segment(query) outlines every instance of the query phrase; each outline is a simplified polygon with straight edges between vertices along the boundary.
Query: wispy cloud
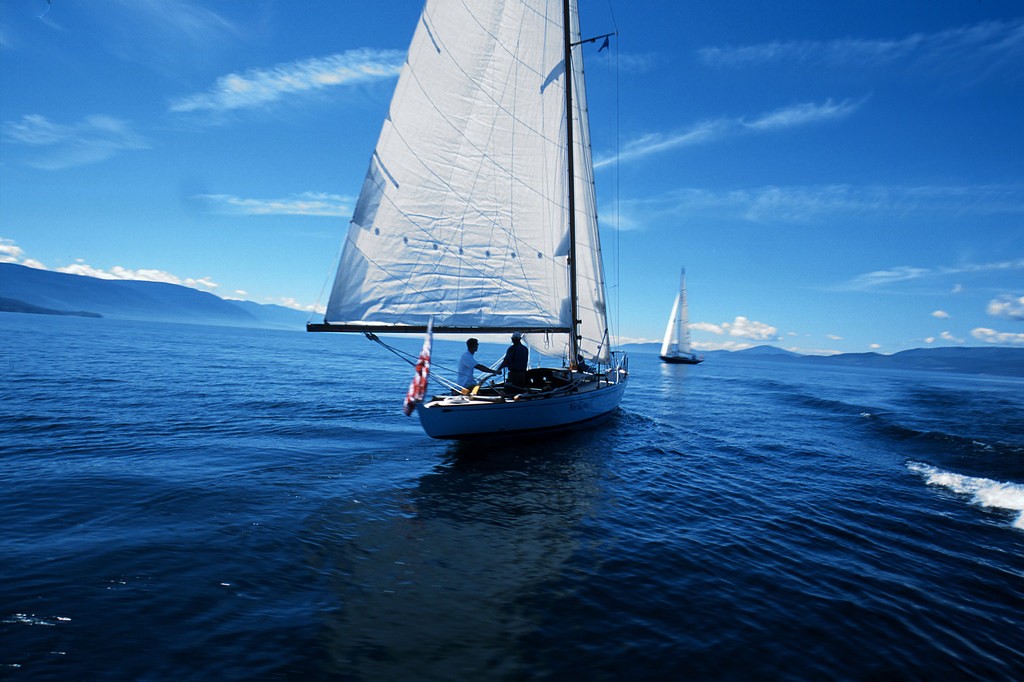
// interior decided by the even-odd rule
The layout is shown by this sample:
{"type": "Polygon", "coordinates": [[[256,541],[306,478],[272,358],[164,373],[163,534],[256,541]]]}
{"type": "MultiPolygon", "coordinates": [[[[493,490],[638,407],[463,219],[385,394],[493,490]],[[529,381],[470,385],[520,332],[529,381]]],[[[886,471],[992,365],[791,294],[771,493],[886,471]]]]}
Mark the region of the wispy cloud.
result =
{"type": "Polygon", "coordinates": [[[114,266],[108,270],[93,267],[80,260],[71,265],[58,268],[54,271],[111,280],[131,280],[170,283],[198,289],[212,290],[220,286],[209,277],[197,278],[183,278],[168,272],[154,269],[131,269],[120,266],[114,266]]]}
{"type": "Polygon", "coordinates": [[[13,240],[0,237],[0,263],[9,263],[18,264],[38,269],[46,269],[42,263],[33,259],[26,258],[24,251],[13,240]]]}
{"type": "MultiPolygon", "coordinates": [[[[195,2],[191,0],[107,0],[99,3],[76,3],[81,11],[89,14],[94,26],[90,27],[91,38],[115,58],[177,77],[188,67],[196,68],[207,65],[216,54],[231,49],[246,38],[246,28],[226,18],[214,9],[227,9],[227,4],[195,2]]],[[[53,11],[48,12],[45,21],[51,25],[67,16],[61,9],[66,3],[54,2],[53,11]]],[[[83,29],[76,26],[76,32],[83,29]]]]}
{"type": "Polygon", "coordinates": [[[962,344],[966,341],[964,339],[957,337],[952,333],[948,331],[942,331],[939,335],[941,339],[953,343],[958,344],[962,344]]]}
{"type": "Polygon", "coordinates": [[[699,58],[708,65],[726,67],[748,67],[780,62],[813,63],[829,69],[846,66],[858,69],[888,67],[900,61],[925,65],[946,65],[958,71],[967,69],[988,70],[995,66],[1015,64],[1024,52],[1024,18],[1002,21],[989,21],[931,33],[915,33],[895,39],[876,39],[850,38],[828,41],[777,41],[744,46],[708,47],[699,51],[699,58]]]}
{"type": "Polygon", "coordinates": [[[737,351],[752,348],[755,344],[748,341],[742,341],[729,340],[725,341],[694,341],[692,345],[695,350],[704,351],[724,350],[727,351],[737,351]]]}
{"type": "Polygon", "coordinates": [[[766,187],[720,191],[691,188],[685,188],[642,199],[623,201],[618,205],[616,219],[602,215],[603,222],[623,230],[640,229],[645,225],[658,224],[676,216],[685,216],[692,220],[696,216],[733,221],[740,220],[756,223],[807,223],[818,219],[822,216],[845,215],[941,214],[946,216],[957,214],[962,216],[1011,213],[1024,214],[1024,185],[902,186],[861,186],[836,184],[816,186],[766,187]]]}
{"type": "Polygon", "coordinates": [[[706,322],[696,322],[689,325],[690,330],[701,331],[723,336],[724,330],[722,325],[706,322]]]}
{"type": "Polygon", "coordinates": [[[218,212],[240,215],[293,215],[339,217],[349,217],[352,212],[352,198],[334,194],[306,192],[288,198],[278,199],[254,199],[221,194],[209,194],[197,195],[195,198],[205,203],[218,212]]]}
{"type": "Polygon", "coordinates": [[[1013,345],[1024,346],[1024,333],[1008,332],[999,332],[993,329],[987,328],[974,328],[971,333],[972,337],[980,341],[996,345],[1013,345]]]}
{"type": "Polygon", "coordinates": [[[1024,270],[1024,258],[988,263],[977,263],[929,268],[906,266],[899,266],[888,269],[865,273],[835,287],[838,291],[869,291],[886,289],[895,284],[926,278],[937,278],[945,276],[1015,270],[1024,270]]]}
{"type": "Polygon", "coordinates": [[[771,132],[843,118],[853,113],[863,104],[864,100],[835,102],[829,99],[822,103],[800,103],[763,114],[751,120],[734,117],[724,117],[700,122],[688,128],[669,133],[652,133],[640,136],[624,144],[617,156],[602,157],[595,160],[594,167],[601,168],[617,162],[622,163],[638,160],[652,155],[679,148],[704,144],[747,133],[771,132]]]}
{"type": "Polygon", "coordinates": [[[291,297],[281,297],[276,299],[268,299],[267,303],[272,303],[293,309],[308,312],[323,312],[325,308],[321,307],[319,308],[313,304],[304,304],[291,297]]]}
{"type": "Polygon", "coordinates": [[[183,37],[194,43],[205,44],[214,41],[227,34],[238,34],[238,29],[232,23],[203,4],[176,0],[116,0],[122,11],[128,12],[135,17],[137,22],[142,21],[170,36],[174,36],[179,40],[183,37]]]}
{"type": "Polygon", "coordinates": [[[129,122],[106,115],[90,115],[78,123],[64,124],[55,123],[41,115],[26,115],[19,121],[4,123],[2,129],[3,139],[9,143],[29,147],[30,151],[26,164],[44,170],[58,170],[100,162],[110,158],[121,151],[147,149],[150,145],[145,138],[132,130],[129,122]]]}
{"type": "Polygon", "coordinates": [[[988,303],[987,310],[988,314],[995,317],[1000,317],[1017,320],[1024,320],[1024,296],[1020,295],[1006,294],[1002,294],[988,303]]]}
{"type": "MultiPolygon", "coordinates": [[[[182,285],[202,290],[214,290],[220,286],[209,277],[196,278],[180,277],[169,272],[155,269],[132,269],[121,266],[114,266],[108,270],[91,266],[81,259],[77,259],[73,264],[51,269],[52,271],[110,280],[132,280],[160,282],[182,285]]],[[[51,270],[39,261],[27,258],[23,249],[12,240],[0,237],[0,263],[12,263],[44,270],[51,270]]]]}
{"type": "Polygon", "coordinates": [[[745,338],[756,340],[778,340],[779,336],[777,328],[768,324],[752,320],[742,316],[736,316],[732,323],[722,323],[723,328],[727,329],[730,335],[745,338]]]}
{"type": "Polygon", "coordinates": [[[751,320],[744,316],[736,316],[732,322],[715,323],[703,322],[689,324],[690,330],[706,332],[720,336],[724,335],[762,341],[779,339],[779,333],[777,328],[768,324],[757,321],[751,320]]]}
{"type": "Polygon", "coordinates": [[[773,131],[814,124],[819,122],[844,118],[857,110],[866,99],[857,101],[847,100],[838,103],[828,98],[824,103],[802,103],[783,108],[764,115],[752,121],[742,122],[746,128],[757,131],[773,131]]]}
{"type": "Polygon", "coordinates": [[[263,107],[277,102],[289,95],[306,94],[332,87],[370,82],[376,80],[392,78],[399,73],[405,54],[399,51],[361,49],[324,57],[286,63],[263,69],[254,69],[240,73],[233,73],[220,77],[207,91],[183,97],[172,102],[169,109],[173,112],[182,113],[202,111],[217,112],[263,107]]]}

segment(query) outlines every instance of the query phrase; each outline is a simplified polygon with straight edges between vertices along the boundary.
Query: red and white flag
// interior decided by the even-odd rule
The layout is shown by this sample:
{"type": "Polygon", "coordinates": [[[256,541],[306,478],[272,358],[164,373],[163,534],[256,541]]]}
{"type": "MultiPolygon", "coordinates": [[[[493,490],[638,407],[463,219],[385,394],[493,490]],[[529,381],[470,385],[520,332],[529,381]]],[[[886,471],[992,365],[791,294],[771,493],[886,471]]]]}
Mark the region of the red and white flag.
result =
{"type": "Polygon", "coordinates": [[[404,412],[406,416],[412,415],[416,404],[422,401],[426,393],[429,373],[431,348],[432,344],[432,317],[428,322],[425,339],[415,369],[415,375],[409,387],[404,404],[404,412]]]}

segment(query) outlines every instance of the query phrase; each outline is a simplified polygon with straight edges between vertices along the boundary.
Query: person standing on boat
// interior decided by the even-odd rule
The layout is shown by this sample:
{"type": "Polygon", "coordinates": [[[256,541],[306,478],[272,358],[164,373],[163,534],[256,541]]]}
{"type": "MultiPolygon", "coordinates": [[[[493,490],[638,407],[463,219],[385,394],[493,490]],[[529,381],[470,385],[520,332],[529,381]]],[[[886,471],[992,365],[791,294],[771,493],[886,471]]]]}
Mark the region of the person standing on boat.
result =
{"type": "Polygon", "coordinates": [[[517,331],[512,334],[511,338],[512,344],[507,350],[504,358],[497,371],[508,368],[507,380],[508,384],[523,388],[527,387],[526,374],[529,358],[529,349],[522,344],[522,334],[517,331]]]}
{"type": "Polygon", "coordinates": [[[478,383],[474,376],[474,370],[478,370],[492,374],[498,373],[497,371],[475,361],[475,353],[478,348],[478,340],[475,338],[471,338],[466,341],[467,351],[461,356],[458,367],[458,376],[457,383],[465,389],[471,389],[478,383]]]}

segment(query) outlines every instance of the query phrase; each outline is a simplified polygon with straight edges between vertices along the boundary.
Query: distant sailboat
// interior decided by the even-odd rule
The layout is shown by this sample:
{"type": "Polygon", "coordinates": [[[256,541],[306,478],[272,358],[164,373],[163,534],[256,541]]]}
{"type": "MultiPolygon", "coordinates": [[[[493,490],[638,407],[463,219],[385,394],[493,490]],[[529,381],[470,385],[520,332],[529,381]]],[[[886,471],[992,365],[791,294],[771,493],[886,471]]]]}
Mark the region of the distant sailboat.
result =
{"type": "Polygon", "coordinates": [[[688,324],[688,310],[685,283],[685,269],[681,273],[680,287],[671,312],[661,348],[660,357],[664,362],[672,364],[698,364],[704,360],[704,356],[698,356],[692,352],[688,324]]]}
{"type": "Polygon", "coordinates": [[[580,40],[576,0],[475,0],[471,2],[426,1],[355,209],[322,323],[308,323],[308,331],[361,332],[381,343],[375,333],[427,333],[406,404],[407,415],[415,410],[427,435],[437,438],[463,438],[500,433],[548,430],[579,426],[617,410],[629,376],[624,355],[611,352],[606,313],[605,286],[598,232],[581,44],[608,37],[580,40]],[[529,369],[517,386],[509,380],[464,389],[436,375],[429,358],[431,331],[470,335],[518,332],[530,341],[531,356],[544,353],[561,359],[559,367],[529,369]],[[444,395],[426,395],[427,377],[452,390],[444,395]]]}

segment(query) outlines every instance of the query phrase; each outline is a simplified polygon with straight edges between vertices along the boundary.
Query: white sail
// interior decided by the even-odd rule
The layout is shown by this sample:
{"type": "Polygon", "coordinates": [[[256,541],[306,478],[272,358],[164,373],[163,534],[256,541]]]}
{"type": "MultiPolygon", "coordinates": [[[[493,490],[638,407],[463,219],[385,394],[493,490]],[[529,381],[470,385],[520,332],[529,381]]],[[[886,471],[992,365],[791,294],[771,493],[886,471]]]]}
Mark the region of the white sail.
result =
{"type": "Polygon", "coordinates": [[[664,336],[660,356],[670,356],[688,355],[692,354],[688,323],[688,310],[685,285],[685,270],[681,273],[680,288],[675,298],[664,336]]]}
{"type": "MultiPolygon", "coordinates": [[[[419,22],[353,216],[326,310],[325,324],[397,332],[403,327],[423,327],[432,316],[435,330],[485,332],[489,330],[567,331],[571,328],[569,269],[564,49],[561,0],[502,0],[468,3],[428,0],[419,22]]],[[[583,353],[589,359],[608,360],[604,290],[580,49],[573,49],[576,214],[577,218],[577,289],[583,353]]],[[[579,39],[575,0],[571,0],[573,42],[579,39]]],[[[565,344],[558,339],[549,346],[559,354],[565,344]]]]}
{"type": "Polygon", "coordinates": [[[666,356],[678,354],[679,346],[679,326],[680,319],[678,313],[679,313],[680,295],[677,293],[668,322],[661,347],[660,356],[666,356]]]}

